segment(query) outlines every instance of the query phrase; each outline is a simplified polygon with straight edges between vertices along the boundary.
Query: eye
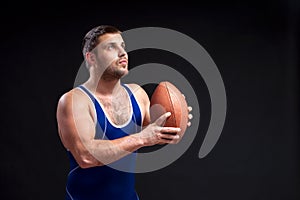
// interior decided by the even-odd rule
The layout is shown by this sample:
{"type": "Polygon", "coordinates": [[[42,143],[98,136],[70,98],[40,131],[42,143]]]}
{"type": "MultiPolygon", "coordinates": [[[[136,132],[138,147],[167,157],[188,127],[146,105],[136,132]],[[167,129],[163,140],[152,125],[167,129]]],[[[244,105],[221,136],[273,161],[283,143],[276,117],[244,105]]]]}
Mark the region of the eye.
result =
{"type": "Polygon", "coordinates": [[[126,47],[124,43],[122,43],[121,46],[125,51],[126,47]]]}
{"type": "Polygon", "coordinates": [[[115,45],[111,44],[107,46],[108,51],[109,50],[113,50],[114,48],[114,46],[115,45]]]}

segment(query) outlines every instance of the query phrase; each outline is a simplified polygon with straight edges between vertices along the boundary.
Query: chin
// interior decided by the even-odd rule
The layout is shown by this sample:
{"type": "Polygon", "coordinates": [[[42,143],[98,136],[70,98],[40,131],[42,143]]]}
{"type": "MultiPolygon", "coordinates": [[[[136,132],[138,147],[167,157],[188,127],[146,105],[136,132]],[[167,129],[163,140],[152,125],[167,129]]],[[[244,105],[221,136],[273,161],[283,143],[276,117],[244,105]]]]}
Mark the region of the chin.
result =
{"type": "Polygon", "coordinates": [[[125,76],[129,73],[127,69],[124,73],[123,71],[123,75],[122,73],[121,78],[125,76]]]}
{"type": "Polygon", "coordinates": [[[113,76],[118,79],[119,79],[127,75],[128,74],[128,70],[126,69],[127,70],[123,69],[125,70],[121,70],[115,71],[115,72],[113,76]]]}

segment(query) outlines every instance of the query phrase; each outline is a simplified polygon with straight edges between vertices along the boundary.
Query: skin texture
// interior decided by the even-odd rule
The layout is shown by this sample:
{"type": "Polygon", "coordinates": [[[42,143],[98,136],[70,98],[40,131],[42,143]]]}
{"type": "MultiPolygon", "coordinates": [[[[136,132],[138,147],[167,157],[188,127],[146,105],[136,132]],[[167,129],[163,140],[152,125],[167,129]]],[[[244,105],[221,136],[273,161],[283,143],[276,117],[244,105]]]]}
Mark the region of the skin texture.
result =
{"type": "MultiPolygon", "coordinates": [[[[81,168],[87,168],[107,164],[115,161],[144,146],[149,146],[157,144],[177,144],[181,139],[177,133],[181,130],[179,128],[167,127],[162,127],[163,122],[170,116],[170,113],[165,113],[153,123],[150,123],[149,109],[150,105],[149,97],[141,87],[135,84],[126,85],[131,89],[141,109],[143,124],[143,131],[136,133],[131,133],[127,136],[113,140],[108,140],[94,139],[95,133],[95,127],[97,120],[93,102],[78,88],[73,89],[63,94],[59,100],[57,108],[57,120],[59,131],[59,135],[63,144],[72,154],[81,168]],[[165,133],[174,133],[172,134],[163,134],[165,133]]],[[[86,53],[85,58],[89,66],[90,78],[83,84],[87,89],[91,91],[104,108],[106,115],[113,125],[121,125],[127,122],[131,116],[132,110],[128,95],[121,84],[120,79],[128,73],[128,56],[125,50],[125,45],[123,39],[119,33],[113,34],[109,33],[99,37],[100,42],[94,51],[86,53]]]]}

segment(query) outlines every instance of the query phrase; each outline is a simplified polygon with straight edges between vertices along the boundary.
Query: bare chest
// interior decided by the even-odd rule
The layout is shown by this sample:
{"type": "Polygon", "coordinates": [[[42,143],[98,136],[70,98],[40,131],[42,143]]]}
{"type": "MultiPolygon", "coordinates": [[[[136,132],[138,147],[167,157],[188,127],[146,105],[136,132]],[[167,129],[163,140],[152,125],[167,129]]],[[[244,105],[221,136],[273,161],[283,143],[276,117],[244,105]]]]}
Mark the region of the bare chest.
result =
{"type": "Polygon", "coordinates": [[[130,100],[128,96],[129,95],[119,95],[119,96],[107,98],[101,98],[100,101],[101,103],[107,118],[114,124],[117,125],[122,125],[126,123],[131,118],[132,110],[130,100]]]}

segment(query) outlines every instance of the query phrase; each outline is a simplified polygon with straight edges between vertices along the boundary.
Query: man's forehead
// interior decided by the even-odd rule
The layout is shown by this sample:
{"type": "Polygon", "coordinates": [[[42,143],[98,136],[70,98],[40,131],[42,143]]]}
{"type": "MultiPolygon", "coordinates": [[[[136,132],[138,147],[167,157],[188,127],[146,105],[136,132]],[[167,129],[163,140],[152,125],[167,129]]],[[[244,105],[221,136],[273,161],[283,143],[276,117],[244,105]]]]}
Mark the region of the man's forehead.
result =
{"type": "Polygon", "coordinates": [[[121,34],[117,33],[111,34],[113,33],[109,33],[105,34],[99,37],[99,44],[115,43],[120,43],[124,42],[122,37],[121,34]]]}

